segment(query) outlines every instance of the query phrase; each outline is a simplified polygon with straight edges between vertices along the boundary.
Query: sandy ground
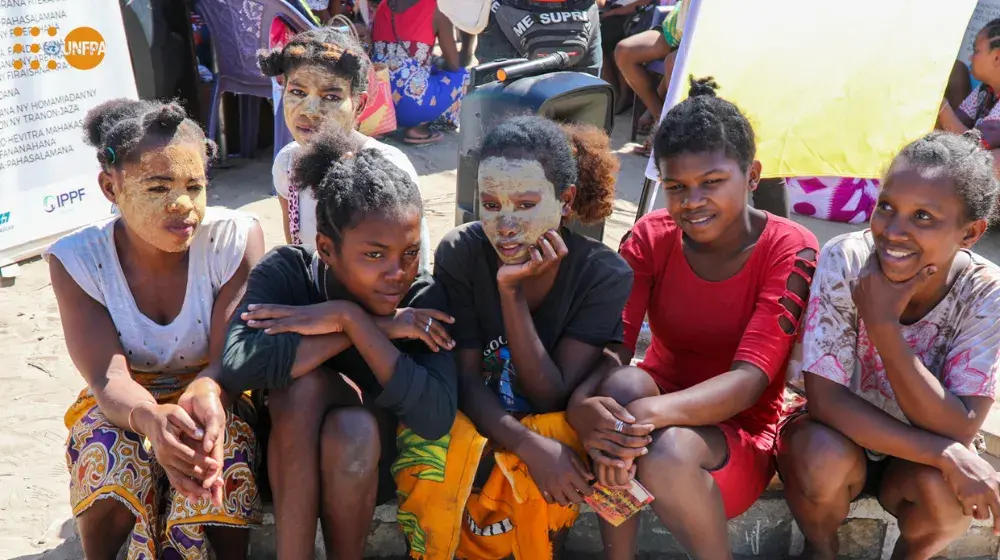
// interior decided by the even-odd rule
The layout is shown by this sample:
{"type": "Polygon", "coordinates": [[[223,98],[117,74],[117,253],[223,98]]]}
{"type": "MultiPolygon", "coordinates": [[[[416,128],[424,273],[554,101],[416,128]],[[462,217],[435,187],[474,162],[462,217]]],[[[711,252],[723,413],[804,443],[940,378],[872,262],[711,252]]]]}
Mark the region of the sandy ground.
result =
{"type": "MultiPolygon", "coordinates": [[[[85,384],[67,356],[56,302],[49,285],[47,267],[40,259],[21,265],[20,276],[0,289],[0,347],[5,352],[0,377],[4,398],[0,407],[0,559],[69,559],[82,557],[70,513],[64,453],[65,430],[62,414],[85,384]]],[[[260,218],[269,247],[282,242],[281,221],[277,202],[270,194],[270,153],[261,153],[255,161],[231,159],[232,168],[216,171],[209,195],[212,204],[253,212],[260,218]]],[[[454,196],[457,162],[457,137],[449,134],[443,142],[434,146],[415,148],[396,143],[408,154],[420,174],[425,207],[434,244],[455,224],[454,196]]],[[[622,160],[615,213],[605,230],[605,241],[614,245],[633,221],[636,202],[640,194],[645,159],[631,154],[624,146],[630,124],[628,117],[619,117],[612,141],[622,160]]],[[[822,242],[853,227],[812,220],[805,220],[822,242]]],[[[980,250],[995,260],[1000,253],[996,239],[989,239],[980,250]]]]}

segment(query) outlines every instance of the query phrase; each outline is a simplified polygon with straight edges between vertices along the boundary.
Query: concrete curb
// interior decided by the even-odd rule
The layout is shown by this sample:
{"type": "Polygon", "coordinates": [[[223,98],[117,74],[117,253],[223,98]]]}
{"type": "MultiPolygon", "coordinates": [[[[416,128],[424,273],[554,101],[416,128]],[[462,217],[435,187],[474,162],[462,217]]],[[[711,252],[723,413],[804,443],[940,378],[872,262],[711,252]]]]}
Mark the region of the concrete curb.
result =
{"type": "MultiPolygon", "coordinates": [[[[801,554],[804,540],[779,490],[768,490],[746,513],[729,522],[729,535],[735,557],[745,559],[778,559],[801,554]]],[[[868,497],[853,503],[849,518],[840,529],[841,558],[856,560],[888,560],[898,535],[898,527],[894,518],[885,512],[874,498],[868,497]]],[[[366,548],[366,558],[405,558],[405,540],[396,523],[396,504],[390,503],[378,507],[372,523],[366,548]]],[[[641,558],[670,559],[687,559],[687,555],[676,541],[663,527],[650,509],[646,508],[641,514],[638,550],[641,558]]],[[[977,521],[964,537],[949,547],[941,557],[950,559],[981,560],[999,558],[1000,538],[993,536],[990,523],[977,521]]],[[[596,514],[585,505],[565,545],[572,558],[601,558],[603,549],[596,514]]],[[[251,537],[250,558],[256,560],[275,559],[274,516],[268,512],[262,526],[254,529],[251,537]]],[[[317,528],[316,557],[325,557],[321,534],[317,528]]]]}

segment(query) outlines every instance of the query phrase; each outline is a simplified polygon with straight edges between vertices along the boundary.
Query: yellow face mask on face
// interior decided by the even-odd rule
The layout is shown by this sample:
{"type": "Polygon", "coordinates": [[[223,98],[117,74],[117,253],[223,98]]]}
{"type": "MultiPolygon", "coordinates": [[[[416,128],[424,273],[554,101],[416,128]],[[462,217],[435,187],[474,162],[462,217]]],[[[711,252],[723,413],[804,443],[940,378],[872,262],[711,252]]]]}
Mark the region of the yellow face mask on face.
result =
{"type": "Polygon", "coordinates": [[[483,160],[479,168],[480,216],[484,231],[505,264],[521,264],[530,259],[529,251],[547,231],[559,228],[563,217],[563,203],[556,195],[554,186],[546,177],[541,162],[529,159],[510,159],[503,157],[491,157],[483,160]]]}
{"type": "Polygon", "coordinates": [[[196,231],[205,215],[207,203],[204,143],[187,140],[179,140],[162,147],[144,151],[137,162],[124,164],[115,193],[115,199],[125,224],[141,239],[164,252],[182,252],[190,246],[196,231]]]}
{"type": "Polygon", "coordinates": [[[321,66],[312,65],[298,67],[287,74],[285,88],[283,93],[284,119],[297,143],[305,145],[324,126],[337,126],[347,130],[353,130],[356,117],[356,107],[351,94],[351,81],[321,66]]]}

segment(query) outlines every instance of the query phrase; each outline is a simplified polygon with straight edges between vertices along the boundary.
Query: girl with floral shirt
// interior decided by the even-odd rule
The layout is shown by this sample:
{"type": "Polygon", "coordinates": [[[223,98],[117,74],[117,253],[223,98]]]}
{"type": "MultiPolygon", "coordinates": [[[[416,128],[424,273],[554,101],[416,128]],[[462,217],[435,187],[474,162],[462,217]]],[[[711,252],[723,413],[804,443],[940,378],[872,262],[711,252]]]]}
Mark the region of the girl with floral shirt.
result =
{"type": "Polygon", "coordinates": [[[985,520],[993,513],[995,526],[1000,530],[1000,475],[975,452],[977,435],[994,401],[1000,344],[1000,268],[969,250],[984,234],[1000,193],[992,155],[981,147],[978,131],[958,135],[936,131],[904,148],[894,161],[884,181],[869,230],[836,237],[823,248],[812,286],[801,346],[790,368],[793,384],[809,398],[787,418],[778,442],[778,466],[786,485],[786,499],[807,541],[808,558],[834,558],[838,550],[837,529],[847,516],[851,501],[863,493],[875,494],[884,508],[898,519],[900,534],[893,558],[932,558],[967,530],[973,518],[985,520]]]}

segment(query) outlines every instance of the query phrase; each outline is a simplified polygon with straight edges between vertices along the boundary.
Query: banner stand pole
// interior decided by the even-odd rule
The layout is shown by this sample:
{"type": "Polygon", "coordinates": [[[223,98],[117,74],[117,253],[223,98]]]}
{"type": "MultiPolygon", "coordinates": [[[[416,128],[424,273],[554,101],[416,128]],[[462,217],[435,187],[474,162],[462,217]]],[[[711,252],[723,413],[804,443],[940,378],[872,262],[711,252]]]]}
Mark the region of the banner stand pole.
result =
{"type": "Polygon", "coordinates": [[[651,209],[653,203],[658,193],[659,187],[659,182],[644,176],[644,181],[634,222],[636,222],[651,209]]]}
{"type": "MultiPolygon", "coordinates": [[[[694,33],[702,0],[684,0],[690,2],[682,33],[682,38],[671,75],[667,93],[660,119],[662,121],[666,113],[680,101],[682,89],[687,73],[688,46],[690,42],[683,39],[694,33]]],[[[645,177],[635,218],[635,222],[651,210],[659,191],[658,171],[651,151],[648,161],[645,177]]]]}

